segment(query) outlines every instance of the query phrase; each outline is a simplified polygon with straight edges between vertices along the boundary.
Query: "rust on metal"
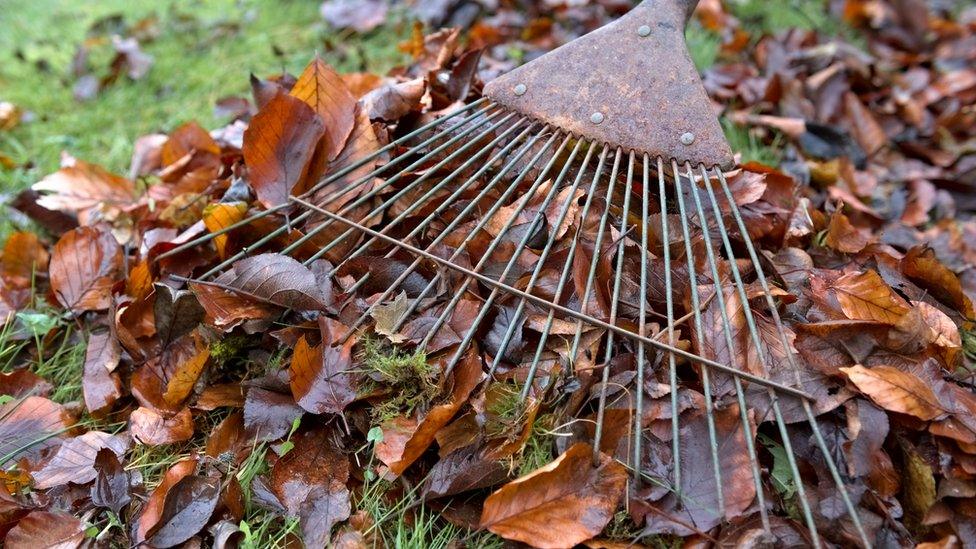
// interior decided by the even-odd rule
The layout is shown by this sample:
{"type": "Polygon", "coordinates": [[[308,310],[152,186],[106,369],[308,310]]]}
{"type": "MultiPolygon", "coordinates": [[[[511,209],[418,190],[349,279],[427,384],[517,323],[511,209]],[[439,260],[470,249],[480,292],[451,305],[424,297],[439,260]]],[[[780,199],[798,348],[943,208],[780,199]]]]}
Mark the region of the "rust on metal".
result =
{"type": "Polygon", "coordinates": [[[579,136],[657,157],[728,169],[734,165],[733,156],[684,41],[684,26],[697,0],[646,0],[620,19],[565,45],[486,84],[485,95],[504,106],[579,136]]]}

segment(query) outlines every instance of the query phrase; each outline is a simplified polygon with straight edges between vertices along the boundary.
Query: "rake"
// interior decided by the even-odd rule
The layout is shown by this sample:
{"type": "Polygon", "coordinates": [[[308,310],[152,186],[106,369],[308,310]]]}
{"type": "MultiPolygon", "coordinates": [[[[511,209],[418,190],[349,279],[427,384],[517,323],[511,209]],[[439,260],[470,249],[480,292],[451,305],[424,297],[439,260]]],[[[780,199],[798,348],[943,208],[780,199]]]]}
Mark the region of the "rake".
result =
{"type": "Polygon", "coordinates": [[[334,261],[336,274],[356,262],[409,258],[409,266],[381,288],[372,288],[370,270],[360,273],[346,294],[372,296],[350,325],[345,339],[368,325],[377,309],[406,291],[408,309],[395,320],[394,333],[407,325],[424,305],[436,300],[416,348],[446,354],[446,377],[497,314],[506,314],[509,322],[486,368],[490,379],[503,367],[525,365],[520,401],[529,400],[552,338],[565,338],[569,350],[558,358],[573,375],[598,375],[593,436],[594,461],[610,446],[608,430],[617,430],[615,407],[632,411],[622,460],[633,473],[632,494],[640,495],[664,486],[675,510],[687,519],[688,533],[707,531],[731,518],[725,507],[738,495],[726,493],[715,412],[734,409],[743,432],[762,530],[774,540],[767,488],[769,478],[756,447],[758,426],[769,421],[778,433],[811,545],[824,544],[787,425],[803,421],[809,426],[810,448],[826,466],[842,504],[847,539],[871,546],[848,486],[838,449],[827,444],[781,316],[773,286],[724,173],[736,164],[684,43],[683,30],[697,0],[646,0],[621,18],[488,83],[481,98],[417,128],[328,177],[298,197],[167,251],[160,259],[190,250],[267,217],[276,227],[194,280],[219,281],[236,261],[256,252],[275,251],[296,256],[308,265],[323,257],[334,261]],[[709,449],[712,502],[685,496],[681,391],[690,384],[701,388],[709,449]],[[761,364],[770,360],[757,318],[770,326],[786,365],[768,378],[706,356],[704,310],[715,299],[721,337],[730,358],[753,353],[761,364]],[[643,422],[646,404],[645,383],[661,372],[669,392],[669,433],[654,432],[643,422]],[[475,319],[456,345],[433,350],[434,341],[466,295],[481,302],[475,319]],[[633,381],[625,387],[627,402],[611,398],[611,363],[628,348],[634,351],[633,381]],[[648,294],[651,259],[663,261],[663,313],[653,307],[648,294]],[[524,349],[513,346],[517,331],[531,314],[542,322],[537,343],[524,349]],[[612,267],[608,303],[600,303],[598,273],[604,255],[612,267]],[[668,471],[648,470],[648,452],[664,443],[668,471]],[[640,263],[636,288],[627,289],[626,260],[640,263]],[[281,250],[268,246],[297,228],[301,236],[281,250]],[[456,290],[440,299],[436,294],[448,278],[456,290]],[[744,320],[747,337],[740,337],[731,315],[744,320]],[[595,241],[587,239],[583,226],[596,224],[595,241]],[[694,365],[695,378],[679,373],[685,363],[694,365]],[[559,273],[554,286],[545,278],[554,265],[559,273]],[[678,347],[682,334],[691,342],[691,351],[678,347]],[[435,272],[417,285],[419,270],[435,272]],[[596,329],[601,341],[583,341],[596,329]],[[687,280],[674,280],[684,268],[687,280]],[[500,265],[491,260],[507,253],[500,265]]]}

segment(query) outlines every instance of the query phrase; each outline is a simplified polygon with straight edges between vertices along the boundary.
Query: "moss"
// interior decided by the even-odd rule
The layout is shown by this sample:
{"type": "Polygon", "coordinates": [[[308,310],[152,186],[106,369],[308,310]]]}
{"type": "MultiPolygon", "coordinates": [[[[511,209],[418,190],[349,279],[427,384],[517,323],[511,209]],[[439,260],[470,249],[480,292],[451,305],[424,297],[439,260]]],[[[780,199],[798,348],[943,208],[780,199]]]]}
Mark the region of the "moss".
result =
{"type": "Polygon", "coordinates": [[[437,372],[428,362],[424,353],[417,351],[410,353],[401,350],[378,339],[367,337],[362,340],[357,358],[369,380],[362,389],[363,393],[381,393],[385,399],[374,406],[371,412],[374,423],[380,423],[397,416],[410,414],[434,400],[438,394],[437,372]]]}
{"type": "Polygon", "coordinates": [[[528,417],[528,407],[520,397],[521,389],[519,385],[513,383],[503,382],[490,385],[487,390],[485,407],[486,417],[484,428],[486,435],[490,438],[505,438],[512,440],[520,436],[524,428],[524,424],[528,417]]]}
{"type": "Polygon", "coordinates": [[[210,344],[209,350],[211,359],[219,366],[226,366],[230,361],[243,357],[249,342],[249,338],[244,335],[232,335],[217,340],[210,344]]]}

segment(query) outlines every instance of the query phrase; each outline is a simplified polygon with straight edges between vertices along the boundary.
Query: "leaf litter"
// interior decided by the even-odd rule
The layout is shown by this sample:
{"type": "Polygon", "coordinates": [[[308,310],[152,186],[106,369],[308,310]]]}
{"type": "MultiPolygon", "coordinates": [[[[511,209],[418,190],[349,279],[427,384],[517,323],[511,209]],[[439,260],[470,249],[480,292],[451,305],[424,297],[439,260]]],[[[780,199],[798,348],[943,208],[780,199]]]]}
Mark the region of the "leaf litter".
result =
{"type": "MultiPolygon", "coordinates": [[[[442,529],[462,545],[485,539],[477,530],[538,547],[655,545],[671,540],[746,546],[762,536],[748,447],[756,446],[775,544],[806,545],[812,539],[799,517],[797,491],[810,497],[818,529],[829,542],[844,546],[856,541],[824,463],[789,399],[783,399],[789,445],[775,429],[763,391],[747,391],[745,415],[757,437],[747,439],[729,381],[714,384],[715,424],[706,423],[700,371],[682,362],[679,402],[681,456],[672,456],[670,391],[661,356],[650,356],[650,379],[635,387],[636,350],[620,344],[615,355],[597,360],[601,330],[585,330],[576,374],[565,370],[574,323],[532,307],[520,317],[511,301],[498,302],[471,346],[453,359],[488,294],[486,288],[459,285],[457,276],[380,246],[346,262],[352,244],[319,216],[296,217],[287,200],[346,167],[350,174],[315,192],[337,212],[376,187],[345,188],[402,149],[356,168],[353,163],[430,120],[479,97],[482,84],[518,63],[602,24],[625,8],[611,2],[578,2],[527,18],[503,4],[479,15],[458,2],[417,4],[408,15],[448,29],[424,33],[421,25],[402,47],[413,61],[388,73],[341,75],[318,56],[297,76],[252,77],[253,101],[238,100],[230,126],[210,132],[190,120],[167,135],[139,140],[128,177],[72,157],[10,205],[48,229],[48,234],[14,233],[0,254],[0,327],[5,343],[0,391],[0,535],[8,547],[79,546],[92,536],[100,543],[169,547],[187,543],[234,547],[271,523],[284,525],[276,543],[353,547],[391,544],[405,524],[426,525],[435,511],[442,529]],[[79,402],[54,402],[52,384],[27,370],[72,323],[88,331],[79,402]],[[590,446],[599,382],[592,372],[605,367],[615,386],[597,461],[590,446]],[[632,480],[630,425],[638,391],[645,401],[639,483],[632,480]],[[525,384],[532,353],[543,332],[555,334],[540,351],[542,374],[525,384]],[[147,450],[167,454],[151,475],[136,458],[147,450]],[[233,266],[208,283],[200,276],[228,257],[233,266]],[[162,257],[200,235],[219,232],[210,242],[162,257]],[[790,447],[804,474],[791,477],[785,447],[790,447]],[[685,474],[677,493],[670,488],[676,458],[685,474]],[[712,507],[720,474],[724,514],[712,507]],[[716,436],[718,460],[709,459],[710,436],[716,436]],[[236,225],[254,213],[265,213],[254,224],[236,225]],[[380,297],[400,277],[400,292],[380,297]],[[259,250],[244,246],[272,234],[259,250]],[[367,310],[370,324],[352,325],[367,310]]],[[[718,38],[717,60],[702,75],[731,132],[744,133],[753,146],[775,145],[778,166],[747,161],[727,178],[750,235],[763,249],[806,392],[819,396],[814,409],[870,539],[889,545],[951,546],[976,542],[976,397],[973,392],[976,333],[972,187],[976,184],[976,12],[939,3],[832,0],[826,6],[846,32],[766,31],[718,0],[701,2],[695,22],[718,38]]],[[[587,261],[577,261],[565,303],[606,316],[617,243],[638,250],[640,234],[613,234],[609,248],[575,191],[559,191],[569,212],[540,211],[541,186],[527,210],[506,202],[457,262],[504,264],[519,239],[526,243],[511,281],[525,287],[547,235],[565,243],[573,226],[584,230],[582,256],[599,255],[596,299],[581,305],[587,261]],[[509,222],[523,228],[499,250],[485,247],[509,222]]],[[[762,356],[731,357],[724,340],[679,324],[674,332],[678,345],[775,380],[793,376],[780,340],[765,341],[762,356]]],[[[82,100],[124,75],[141,79],[152,64],[133,37],[114,37],[112,67],[100,80],[88,72],[85,47],[79,50],[76,93],[82,100]]],[[[329,26],[368,33],[383,23],[388,5],[374,0],[328,0],[321,9],[329,26]]],[[[649,236],[648,320],[664,315],[662,246],[683,249],[681,242],[663,242],[652,230],[649,236]]],[[[469,228],[454,205],[442,213],[443,255],[455,253],[469,228]]],[[[548,257],[531,292],[553,299],[565,254],[548,257]]],[[[431,210],[414,194],[399,198],[389,210],[413,223],[431,210]]],[[[689,312],[687,274],[672,264],[679,316],[689,312]]],[[[444,178],[455,167],[419,166],[405,178],[444,178]]],[[[737,294],[723,300],[734,328],[745,321],[737,294]]],[[[641,266],[623,261],[623,286],[636,290],[641,266]]],[[[641,304],[625,298],[621,320],[636,323],[641,304]]],[[[705,320],[720,322],[719,299],[702,302],[705,320]]],[[[759,332],[770,331],[768,314],[757,308],[759,332]]]]}

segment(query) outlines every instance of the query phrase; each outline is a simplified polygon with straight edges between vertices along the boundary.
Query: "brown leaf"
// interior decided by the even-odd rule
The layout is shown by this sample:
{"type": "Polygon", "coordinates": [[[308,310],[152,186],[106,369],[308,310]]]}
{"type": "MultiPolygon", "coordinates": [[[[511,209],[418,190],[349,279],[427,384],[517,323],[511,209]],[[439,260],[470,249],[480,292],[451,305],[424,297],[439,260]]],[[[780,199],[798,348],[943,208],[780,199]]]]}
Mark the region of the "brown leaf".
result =
{"type": "Polygon", "coordinates": [[[55,487],[70,482],[81,485],[86,484],[96,478],[96,472],[93,467],[98,451],[106,447],[119,455],[123,454],[127,448],[128,444],[126,440],[120,437],[99,431],[91,431],[81,435],[67,440],[63,442],[55,455],[38,471],[32,473],[37,488],[44,489],[55,487]]]}
{"type": "Polygon", "coordinates": [[[290,384],[297,403],[307,411],[316,414],[329,413],[340,414],[356,397],[355,383],[351,374],[351,350],[356,341],[352,337],[340,348],[333,348],[328,341],[315,348],[309,346],[303,335],[296,345],[290,367],[290,384]]]}
{"type": "Polygon", "coordinates": [[[112,286],[121,268],[123,256],[121,247],[110,232],[104,228],[87,226],[78,228],[63,235],[54,247],[49,268],[52,291],[62,305],[75,312],[105,309],[109,306],[112,286]]]}
{"type": "Polygon", "coordinates": [[[190,121],[180,126],[170,134],[166,142],[162,144],[160,151],[162,166],[169,166],[189,155],[197,154],[214,158],[219,162],[220,148],[207,131],[194,121],[190,121]]]}
{"type": "Polygon", "coordinates": [[[848,91],[844,95],[844,102],[847,118],[850,122],[853,135],[868,156],[878,151],[887,143],[888,139],[882,127],[868,108],[864,106],[853,92],[848,91]]]}
{"type": "Polygon", "coordinates": [[[90,413],[97,416],[109,410],[122,395],[122,385],[118,375],[113,372],[120,360],[121,351],[118,339],[109,331],[93,332],[89,338],[87,347],[82,380],[82,386],[85,405],[90,413]]]}
{"type": "Polygon", "coordinates": [[[277,94],[255,115],[243,136],[243,155],[249,171],[251,185],[261,203],[267,208],[285,204],[303,176],[315,150],[315,146],[325,131],[322,119],[303,101],[285,94],[277,94]]]}
{"type": "Polygon", "coordinates": [[[130,205],[135,199],[136,195],[133,183],[127,179],[109,172],[99,166],[75,159],[70,159],[69,165],[62,167],[59,171],[49,175],[31,187],[33,191],[51,193],[42,195],[37,201],[38,206],[46,209],[70,212],[82,212],[103,204],[118,206],[130,205]]]}
{"type": "Polygon", "coordinates": [[[626,469],[610,457],[601,454],[600,464],[594,467],[591,446],[578,442],[551,463],[525,476],[508,483],[485,499],[480,526],[507,539],[519,541],[541,548],[569,548],[599,534],[613,517],[618,502],[623,495],[627,479],[626,469]]]}
{"type": "Polygon", "coordinates": [[[141,443],[151,446],[174,443],[190,439],[194,431],[192,415],[188,407],[170,417],[165,417],[156,411],[143,407],[139,407],[129,416],[129,427],[131,435],[141,443]]]}
{"type": "Polygon", "coordinates": [[[60,512],[33,511],[18,522],[7,534],[4,545],[9,549],[73,549],[80,546],[85,536],[85,528],[83,523],[72,515],[60,512]]]}
{"type": "Polygon", "coordinates": [[[110,509],[117,514],[131,501],[130,488],[130,480],[128,472],[123,468],[116,453],[111,448],[101,448],[97,454],[93,465],[96,472],[96,478],[91,490],[92,504],[110,509]]]}
{"type": "Polygon", "coordinates": [[[209,521],[220,497],[220,484],[218,479],[196,476],[186,476],[175,483],[166,495],[159,521],[148,531],[146,542],[155,547],[166,548],[183,543],[202,530],[209,521]]]}
{"type": "Polygon", "coordinates": [[[890,366],[876,366],[869,368],[859,365],[840,369],[857,388],[879,406],[887,410],[907,414],[926,421],[943,416],[946,412],[931,388],[915,375],[890,366]]]}
{"type": "Polygon", "coordinates": [[[300,262],[289,256],[276,253],[266,253],[240,260],[233,264],[232,268],[218,278],[215,282],[220,286],[257,301],[300,310],[314,310],[323,311],[329,308],[329,299],[322,291],[313,273],[300,262]]]}
{"type": "Polygon", "coordinates": [[[940,301],[952,307],[969,320],[976,318],[976,313],[971,300],[965,292],[957,275],[937,259],[934,249],[927,246],[915,246],[908,251],[901,262],[901,268],[905,275],[920,286],[930,292],[940,301]]]}
{"type": "MultiPolygon", "coordinates": [[[[202,220],[207,229],[212,233],[231,226],[241,221],[246,215],[248,208],[247,202],[222,202],[208,205],[203,211],[202,220]]],[[[225,259],[228,255],[228,244],[230,236],[227,234],[222,234],[214,237],[213,242],[220,258],[225,259]]]]}
{"type": "Polygon", "coordinates": [[[0,281],[10,287],[19,288],[30,288],[33,281],[35,273],[44,273],[48,267],[49,255],[36,234],[27,232],[16,232],[11,234],[4,246],[0,260],[0,281]]]}
{"type": "Polygon", "coordinates": [[[299,99],[311,107],[324,121],[326,158],[330,161],[336,158],[345,146],[355,124],[356,100],[349,91],[342,79],[329,65],[316,56],[308,65],[290,92],[291,96],[299,99]]]}
{"type": "Polygon", "coordinates": [[[172,487],[185,477],[191,475],[197,470],[197,458],[190,457],[179,461],[172,465],[164,474],[162,480],[150,496],[143,508],[138,520],[134,542],[141,543],[146,539],[146,534],[158,523],[163,512],[166,496],[172,487]]]}
{"type": "Polygon", "coordinates": [[[898,325],[900,320],[908,314],[911,309],[908,303],[888,286],[876,271],[871,270],[858,273],[848,273],[838,278],[832,285],[845,316],[852,320],[867,320],[881,322],[891,325],[898,325]]]}
{"type": "Polygon", "coordinates": [[[206,312],[208,323],[224,331],[228,331],[243,322],[249,320],[269,319],[279,311],[276,306],[267,304],[212,285],[196,283],[191,283],[190,287],[196,295],[200,303],[206,312]]]}
{"type": "Polygon", "coordinates": [[[370,120],[382,120],[390,122],[396,121],[411,112],[421,110],[421,101],[426,91],[426,82],[424,78],[416,79],[387,85],[374,89],[361,98],[362,109],[370,120]]]}
{"type": "Polygon", "coordinates": [[[249,435],[259,442],[279,439],[289,432],[293,421],[304,413],[303,409],[295,403],[291,394],[285,394],[255,387],[249,389],[246,396],[244,407],[244,425],[249,435]]]}
{"type": "Polygon", "coordinates": [[[825,245],[829,247],[844,253],[856,253],[861,251],[872,239],[869,232],[860,228],[853,226],[847,216],[837,210],[831,217],[824,241],[825,245]]]}
{"type": "Polygon", "coordinates": [[[35,396],[28,396],[22,400],[12,401],[0,406],[0,457],[15,461],[25,457],[31,459],[37,456],[41,451],[59,443],[59,439],[55,437],[67,429],[73,422],[71,417],[62,406],[46,398],[35,396]]]}

